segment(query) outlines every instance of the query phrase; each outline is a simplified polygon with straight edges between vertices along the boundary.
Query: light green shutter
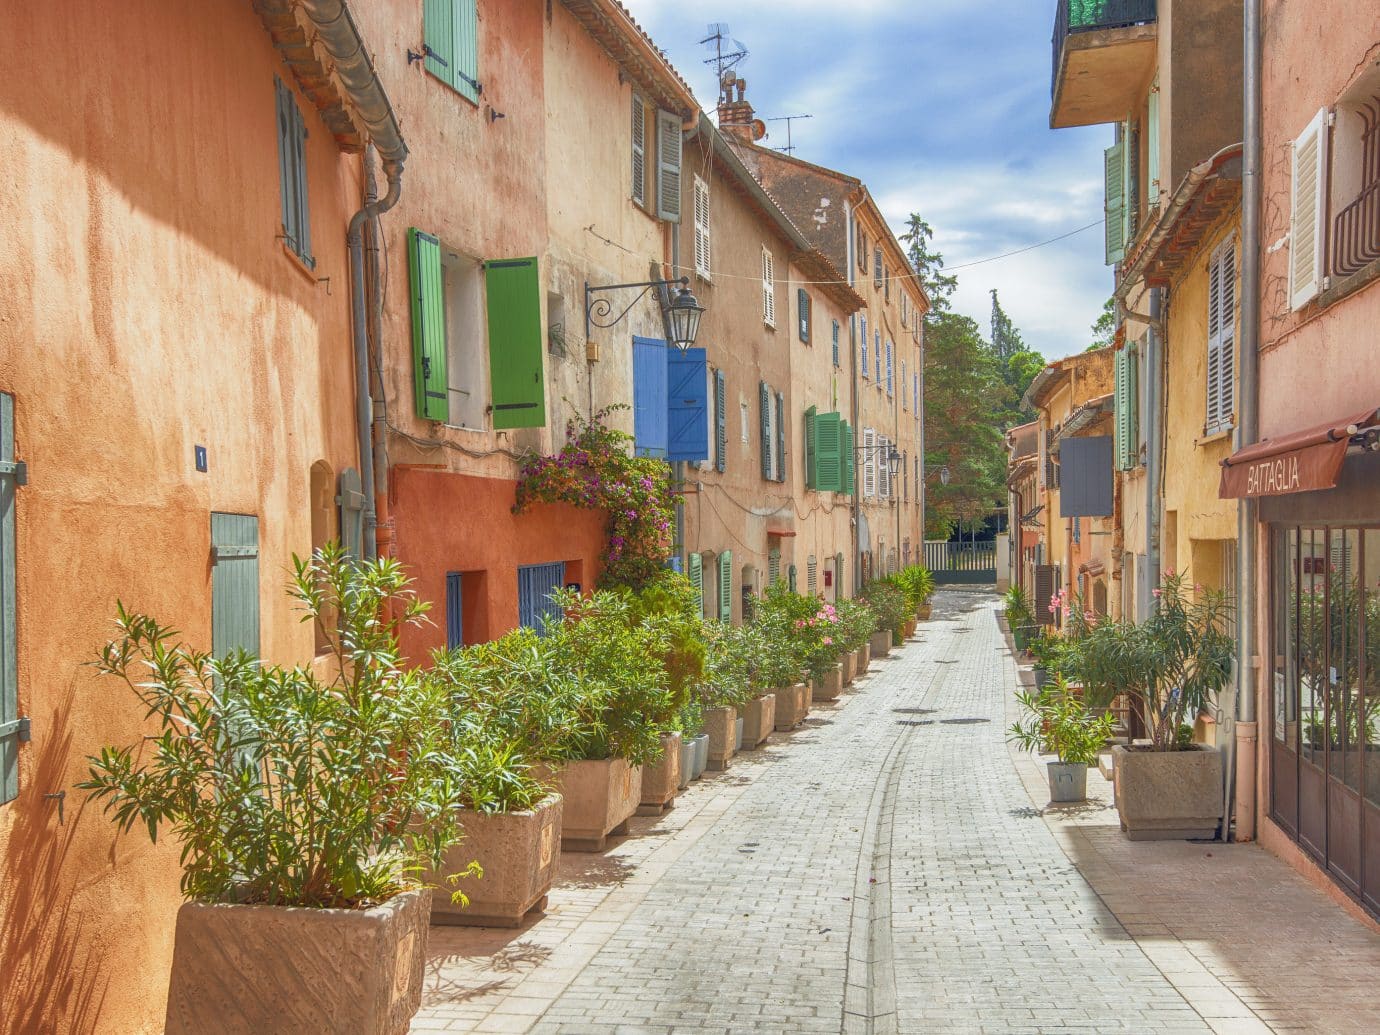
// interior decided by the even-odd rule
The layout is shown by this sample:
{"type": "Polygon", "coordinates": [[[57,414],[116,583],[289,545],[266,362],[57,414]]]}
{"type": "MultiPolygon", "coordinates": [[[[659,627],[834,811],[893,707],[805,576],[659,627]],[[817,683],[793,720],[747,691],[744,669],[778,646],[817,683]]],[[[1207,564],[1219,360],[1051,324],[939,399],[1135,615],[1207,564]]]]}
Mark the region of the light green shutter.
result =
{"type": "Polygon", "coordinates": [[[544,402],[543,337],[541,325],[539,276],[536,258],[488,261],[485,265],[486,275],[493,426],[495,430],[544,426],[546,422],[544,402]]]}
{"type": "Polygon", "coordinates": [[[1126,241],[1125,143],[1123,139],[1104,151],[1105,191],[1104,199],[1105,235],[1105,252],[1107,265],[1119,262],[1124,258],[1126,241]]]}
{"type": "Polygon", "coordinates": [[[695,595],[698,613],[703,615],[703,560],[700,553],[691,553],[688,560],[689,576],[695,595]]]}
{"type": "Polygon", "coordinates": [[[770,549],[768,553],[768,565],[767,582],[769,587],[774,585],[780,580],[781,574],[781,552],[779,547],[770,549]]]}
{"type": "Polygon", "coordinates": [[[451,85],[464,96],[478,104],[480,89],[477,54],[477,0],[452,0],[454,75],[451,85]]]}
{"type": "Polygon", "coordinates": [[[251,515],[211,513],[212,590],[212,654],[220,660],[239,650],[258,657],[260,645],[258,517],[251,515]]]}
{"type": "Polygon", "coordinates": [[[819,488],[818,480],[816,442],[816,407],[812,406],[805,411],[806,473],[806,488],[815,489],[819,488]]]}
{"type": "Polygon", "coordinates": [[[15,506],[18,469],[15,464],[14,445],[14,401],[12,395],[0,393],[0,804],[12,800],[18,795],[18,759],[22,725],[18,707],[16,611],[17,607],[15,506]]]}
{"type": "Polygon", "coordinates": [[[448,418],[448,382],[443,275],[439,242],[437,238],[414,227],[408,230],[408,249],[410,278],[414,367],[415,405],[417,414],[424,419],[445,422],[448,418]]]}
{"type": "Polygon", "coordinates": [[[1147,116],[1147,200],[1152,207],[1158,205],[1160,189],[1160,116],[1159,107],[1160,93],[1157,79],[1149,92],[1147,116]]]}
{"type": "Polygon", "coordinates": [[[454,49],[455,43],[454,23],[456,0],[424,0],[424,43],[429,52],[426,57],[425,66],[429,72],[446,83],[453,86],[455,82],[454,71],[456,64],[454,49]]]}
{"type": "Polygon", "coordinates": [[[842,491],[848,495],[854,495],[856,482],[854,432],[851,426],[845,421],[841,421],[840,427],[841,433],[840,437],[842,484],[842,491]]]}
{"type": "Polygon", "coordinates": [[[761,474],[764,479],[771,480],[773,476],[772,458],[771,413],[771,393],[766,381],[760,381],[759,387],[760,446],[761,450],[761,474]]]}
{"type": "Polygon", "coordinates": [[[843,475],[844,467],[842,453],[843,424],[837,411],[818,415],[815,419],[815,457],[816,487],[822,490],[845,491],[843,475]]]}
{"type": "Polygon", "coordinates": [[[720,620],[724,622],[730,622],[732,618],[732,550],[725,550],[718,556],[718,593],[719,615],[720,620]]]}

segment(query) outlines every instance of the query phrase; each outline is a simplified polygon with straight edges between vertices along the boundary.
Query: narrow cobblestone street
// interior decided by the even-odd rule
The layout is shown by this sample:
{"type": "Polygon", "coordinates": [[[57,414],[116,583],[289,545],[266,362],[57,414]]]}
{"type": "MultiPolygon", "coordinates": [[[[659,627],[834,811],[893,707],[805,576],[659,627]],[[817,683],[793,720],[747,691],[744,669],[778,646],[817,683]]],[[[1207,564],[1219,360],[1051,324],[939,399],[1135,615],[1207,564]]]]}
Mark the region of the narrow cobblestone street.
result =
{"type": "Polygon", "coordinates": [[[1380,1030],[1380,1010],[1368,977],[1380,963],[1380,937],[1255,845],[1126,842],[1119,834],[1104,781],[1090,775],[1090,803],[1061,813],[1044,807],[1039,761],[1014,757],[1004,741],[1016,671],[998,630],[990,594],[950,592],[938,596],[934,619],[834,704],[818,707],[804,725],[693,786],[662,818],[634,820],[633,833],[602,855],[565,854],[547,914],[520,931],[433,928],[424,1003],[412,1031],[539,1032],[1224,1032],[1380,1030]],[[1239,888],[1276,906],[1264,917],[1239,888]]]}

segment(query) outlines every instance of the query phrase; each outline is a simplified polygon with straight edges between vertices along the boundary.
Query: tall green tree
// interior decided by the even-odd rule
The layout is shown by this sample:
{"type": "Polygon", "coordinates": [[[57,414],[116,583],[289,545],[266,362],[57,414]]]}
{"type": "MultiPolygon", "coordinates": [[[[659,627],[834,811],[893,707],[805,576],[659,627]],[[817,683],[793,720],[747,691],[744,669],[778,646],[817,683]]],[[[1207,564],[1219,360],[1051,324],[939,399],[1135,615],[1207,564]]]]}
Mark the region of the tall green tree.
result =
{"type": "Polygon", "coordinates": [[[957,276],[943,273],[944,262],[941,254],[932,248],[933,229],[918,213],[911,213],[900,240],[907,246],[907,252],[911,265],[925,289],[930,302],[930,308],[926,317],[926,322],[934,322],[951,312],[950,299],[957,286],[957,276]]]}
{"type": "Polygon", "coordinates": [[[1116,325],[1116,311],[1114,298],[1108,298],[1105,303],[1099,315],[1090,327],[1093,333],[1093,341],[1086,351],[1090,351],[1111,345],[1115,337],[1116,325]]]}

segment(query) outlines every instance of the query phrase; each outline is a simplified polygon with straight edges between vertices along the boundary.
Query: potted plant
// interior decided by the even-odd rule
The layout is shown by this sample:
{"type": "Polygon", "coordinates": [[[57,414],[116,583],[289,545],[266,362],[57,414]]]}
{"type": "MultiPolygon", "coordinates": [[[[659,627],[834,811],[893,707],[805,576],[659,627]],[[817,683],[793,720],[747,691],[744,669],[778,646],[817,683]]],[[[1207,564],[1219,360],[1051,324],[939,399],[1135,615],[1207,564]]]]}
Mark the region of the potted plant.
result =
{"type": "Polygon", "coordinates": [[[872,658],[886,656],[898,641],[897,634],[905,614],[907,605],[904,592],[890,580],[880,579],[868,583],[862,595],[876,617],[876,627],[870,642],[872,658]]]}
{"type": "Polygon", "coordinates": [[[1029,595],[1021,586],[1011,586],[1003,596],[1003,613],[1012,636],[1013,644],[1017,652],[1026,650],[1029,639],[1038,628],[1029,595]]]}
{"type": "Polygon", "coordinates": [[[1223,593],[1196,587],[1188,593],[1184,576],[1168,571],[1153,592],[1156,605],[1144,624],[1092,619],[1078,643],[1078,667],[1086,699],[1097,708],[1106,707],[1117,694],[1128,693],[1141,712],[1148,743],[1113,748],[1116,802],[1123,831],[1133,840],[1213,838],[1222,816],[1223,761],[1216,746],[1193,744],[1180,733],[1188,717],[1196,716],[1230,680],[1235,646],[1229,633],[1230,609],[1223,593]]]}
{"type": "Polygon", "coordinates": [[[1047,763],[1051,801],[1058,804],[1086,800],[1086,779],[1088,766],[1096,763],[1099,752],[1113,734],[1113,717],[1105,712],[1099,716],[1088,711],[1080,697],[1070,688],[1062,676],[1057,676],[1051,683],[1037,690],[1018,692],[1018,699],[1028,714],[1024,721],[1017,721],[1009,730],[1009,737],[1027,751],[1056,754],[1056,760],[1047,763]]]}
{"type": "Polygon", "coordinates": [[[852,660],[852,674],[849,678],[849,682],[865,674],[870,663],[869,640],[876,627],[876,615],[864,600],[852,598],[842,598],[835,604],[838,614],[838,633],[844,650],[852,660]]]}
{"type": "Polygon", "coordinates": [[[167,831],[182,845],[182,893],[187,900],[178,912],[165,1030],[176,1035],[214,1031],[344,1031],[389,1035],[405,1029],[420,1003],[430,892],[415,879],[419,866],[436,868],[461,835],[456,817],[464,786],[444,721],[446,701],[434,682],[401,665],[397,636],[400,625],[422,621],[427,607],[413,596],[396,561],[357,564],[333,545],[306,561],[297,560],[289,594],[330,641],[335,674],[328,682],[307,667],[280,668],[239,652],[220,659],[178,641],[177,634],[152,618],[118,609],[116,638],[99,653],[98,671],[125,684],[145,705],[159,732],[130,747],[104,747],[81,786],[126,831],[140,824],[154,840],[167,831]],[[331,975],[330,994],[322,994],[322,974],[331,975]]]}
{"type": "Polygon", "coordinates": [[[760,635],[763,647],[760,666],[756,678],[758,685],[769,687],[775,699],[775,730],[788,731],[804,720],[808,710],[808,686],[803,680],[806,664],[803,642],[794,624],[800,619],[798,597],[779,584],[770,588],[757,603],[752,624],[760,635]]]}

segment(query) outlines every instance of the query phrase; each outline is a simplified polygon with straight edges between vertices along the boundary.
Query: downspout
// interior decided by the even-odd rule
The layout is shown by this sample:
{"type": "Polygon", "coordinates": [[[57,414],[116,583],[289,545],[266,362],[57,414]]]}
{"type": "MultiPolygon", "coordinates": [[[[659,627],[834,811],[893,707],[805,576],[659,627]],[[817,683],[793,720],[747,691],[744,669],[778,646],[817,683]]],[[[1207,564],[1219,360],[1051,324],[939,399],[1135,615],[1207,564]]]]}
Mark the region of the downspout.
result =
{"type": "MultiPolygon", "coordinates": [[[[854,474],[851,498],[851,541],[854,566],[854,596],[862,590],[862,546],[860,536],[861,504],[856,460],[858,445],[861,441],[858,419],[859,407],[857,359],[858,352],[857,333],[858,313],[849,315],[850,424],[854,437],[853,455],[850,465],[854,474]]],[[[846,202],[847,208],[846,226],[847,230],[846,258],[848,270],[848,282],[851,287],[855,282],[856,257],[854,252],[856,239],[855,210],[850,202],[846,202]]]]}
{"type": "Polygon", "coordinates": [[[1160,569],[1160,515],[1159,511],[1160,453],[1163,430],[1160,419],[1161,367],[1161,325],[1162,292],[1160,288],[1152,288],[1150,292],[1150,322],[1146,334],[1146,377],[1145,414],[1147,418],[1146,435],[1146,479],[1145,517],[1146,579],[1144,585],[1137,585],[1138,595],[1144,604],[1143,613],[1148,615],[1152,586],[1158,581],[1160,569]]]}
{"type": "MultiPolygon", "coordinates": [[[[1259,0],[1245,0],[1243,18],[1243,145],[1241,299],[1239,354],[1240,409],[1233,443],[1237,450],[1258,440],[1258,351],[1260,291],[1260,61],[1261,33],[1259,0]]],[[[1256,643],[1257,561],[1257,506],[1253,499],[1238,500],[1237,664],[1236,669],[1235,736],[1228,742],[1226,805],[1235,805],[1235,841],[1250,841],[1255,839],[1257,799],[1257,671],[1259,660],[1256,643]]],[[[1230,826],[1230,812],[1224,822],[1224,841],[1230,826]]]]}

